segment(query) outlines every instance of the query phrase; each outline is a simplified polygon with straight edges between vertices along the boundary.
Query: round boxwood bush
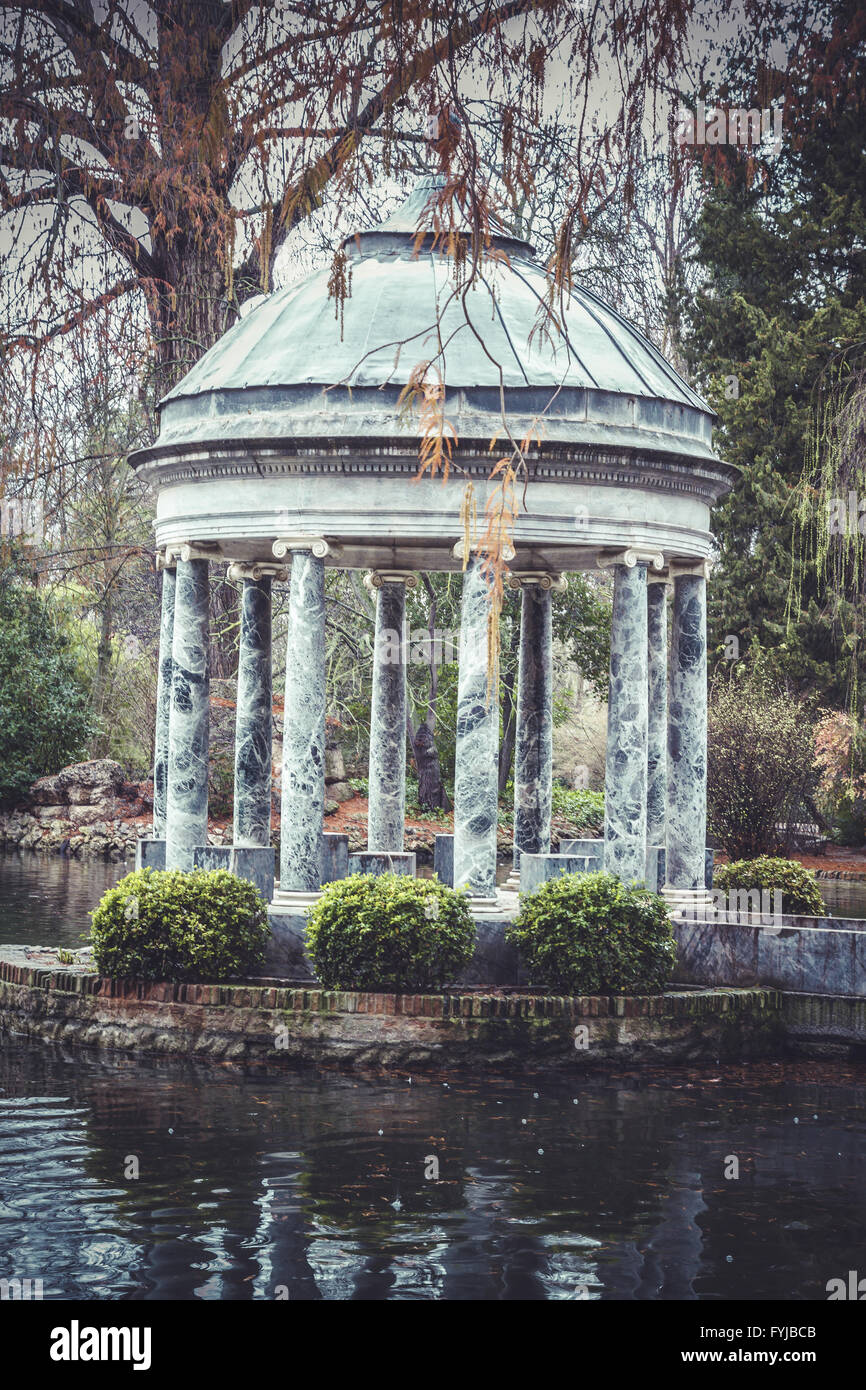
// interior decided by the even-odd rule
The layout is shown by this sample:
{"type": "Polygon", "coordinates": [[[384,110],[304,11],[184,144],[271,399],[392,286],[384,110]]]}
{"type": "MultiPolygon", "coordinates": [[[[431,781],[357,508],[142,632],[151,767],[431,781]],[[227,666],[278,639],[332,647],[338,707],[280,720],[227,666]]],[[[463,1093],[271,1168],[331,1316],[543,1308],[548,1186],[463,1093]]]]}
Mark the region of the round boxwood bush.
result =
{"type": "Polygon", "coordinates": [[[269,932],[266,904],[254,885],[225,871],[156,871],[149,868],[128,874],[105,894],[92,916],[91,940],[96,966],[102,975],[150,981],[218,981],[250,975],[262,965],[269,932]]]}
{"type": "Polygon", "coordinates": [[[530,973],[531,983],[569,994],[628,993],[658,992],[663,989],[672,974],[676,953],[670,919],[663,898],[645,890],[629,888],[611,873],[563,874],[540,885],[533,893],[521,896],[519,915],[506,931],[506,941],[517,948],[530,973]]]}
{"type": "Polygon", "coordinates": [[[727,893],[735,889],[781,890],[782,913],[826,916],[826,907],[814,872],[806,868],[796,860],[766,856],[736,861],[714,868],[713,887],[727,893]]]}
{"type": "Polygon", "coordinates": [[[309,917],[306,943],[318,978],[326,988],[413,992],[440,988],[451,981],[471,960],[475,943],[475,926],[465,897],[434,878],[417,879],[411,876],[388,873],[379,876],[356,874],[327,885],[309,917]]]}

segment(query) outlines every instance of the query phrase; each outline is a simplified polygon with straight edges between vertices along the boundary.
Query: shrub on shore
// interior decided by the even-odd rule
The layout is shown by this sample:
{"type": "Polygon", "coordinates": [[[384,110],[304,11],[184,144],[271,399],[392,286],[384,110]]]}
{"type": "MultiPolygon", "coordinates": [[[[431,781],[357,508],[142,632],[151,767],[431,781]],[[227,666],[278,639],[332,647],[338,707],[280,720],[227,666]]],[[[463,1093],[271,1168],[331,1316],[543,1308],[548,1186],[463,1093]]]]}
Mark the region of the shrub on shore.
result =
{"type": "Polygon", "coordinates": [[[516,946],[529,971],[532,984],[571,994],[661,992],[671,977],[676,957],[672,928],[663,898],[643,889],[629,888],[610,873],[563,874],[540,885],[534,892],[521,898],[519,915],[506,931],[506,942],[516,946]]]}
{"type": "Polygon", "coordinates": [[[389,873],[378,876],[355,874],[326,886],[321,898],[310,913],[306,943],[318,978],[326,988],[413,992],[440,988],[452,981],[471,960],[475,943],[475,927],[465,895],[442,884],[437,878],[417,879],[411,876],[389,873]]]}
{"type": "Polygon", "coordinates": [[[157,871],[148,868],[130,873],[106,892],[92,916],[91,941],[97,968],[103,975],[140,980],[179,982],[184,981],[217,982],[249,975],[261,967],[269,931],[266,905],[255,886],[223,870],[157,871]]]}

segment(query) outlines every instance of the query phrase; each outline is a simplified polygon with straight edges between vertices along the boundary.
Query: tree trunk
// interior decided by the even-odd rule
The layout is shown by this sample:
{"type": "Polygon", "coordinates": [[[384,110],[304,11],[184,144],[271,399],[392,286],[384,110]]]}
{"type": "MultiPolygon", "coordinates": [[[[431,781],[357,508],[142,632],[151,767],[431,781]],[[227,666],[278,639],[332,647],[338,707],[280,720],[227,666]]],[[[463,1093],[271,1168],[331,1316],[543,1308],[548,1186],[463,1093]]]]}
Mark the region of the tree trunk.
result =
{"type": "Polygon", "coordinates": [[[94,756],[104,756],[107,744],[106,732],[102,726],[102,722],[107,694],[110,669],[113,654],[112,631],[112,604],[107,593],[103,599],[100,614],[100,634],[97,652],[97,663],[91,699],[91,707],[94,715],[99,724],[99,729],[92,749],[94,756]]]}
{"type": "Polygon", "coordinates": [[[449,803],[442,781],[440,762],[433,734],[428,724],[423,720],[413,737],[410,727],[409,736],[418,777],[419,791],[419,804],[424,809],[449,809],[449,803]]]}
{"type": "Polygon", "coordinates": [[[165,287],[158,290],[151,304],[151,321],[156,350],[156,364],[154,370],[154,389],[157,402],[171,390],[235,321],[236,313],[226,294],[225,275],[218,261],[215,249],[174,243],[171,248],[163,248],[162,265],[165,287]]]}

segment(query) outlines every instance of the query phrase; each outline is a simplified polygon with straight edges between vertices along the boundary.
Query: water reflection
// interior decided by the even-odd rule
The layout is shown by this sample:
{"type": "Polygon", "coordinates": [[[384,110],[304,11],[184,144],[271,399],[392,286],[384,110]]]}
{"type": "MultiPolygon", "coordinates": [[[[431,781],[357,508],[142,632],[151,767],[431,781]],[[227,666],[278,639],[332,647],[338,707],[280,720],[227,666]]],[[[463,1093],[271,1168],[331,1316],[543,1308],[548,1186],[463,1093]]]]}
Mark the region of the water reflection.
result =
{"type": "Polygon", "coordinates": [[[130,870],[131,864],[105,862],[101,860],[79,860],[27,851],[19,853],[0,851],[0,942],[78,948],[83,944],[81,936],[89,934],[90,924],[89,914],[105,892],[130,870]]]}
{"type": "Polygon", "coordinates": [[[320,1072],[261,1077],[154,1062],[108,1061],[12,1042],[0,1061],[0,1277],[43,1278],[46,1297],[146,1299],[563,1299],[823,1298],[826,1281],[861,1265],[866,1206],[859,1177],[866,1067],[831,1064],[759,1065],[724,1072],[650,1071],[588,1081],[443,1077],[382,1081],[320,1072]],[[726,1157],[739,1156],[740,1179],[725,1179],[726,1157]],[[439,1181],[424,1178],[432,1155],[439,1161],[439,1181]],[[139,1179],[125,1178],[131,1156],[139,1161],[139,1179]]]}

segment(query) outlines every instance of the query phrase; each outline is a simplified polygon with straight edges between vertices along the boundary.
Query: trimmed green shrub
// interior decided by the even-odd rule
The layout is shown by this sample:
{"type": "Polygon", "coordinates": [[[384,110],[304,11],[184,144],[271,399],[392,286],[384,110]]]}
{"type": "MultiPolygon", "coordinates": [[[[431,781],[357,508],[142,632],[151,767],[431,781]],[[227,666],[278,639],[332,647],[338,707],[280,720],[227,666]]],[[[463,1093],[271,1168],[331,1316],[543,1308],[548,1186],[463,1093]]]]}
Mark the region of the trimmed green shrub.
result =
{"type": "Polygon", "coordinates": [[[327,885],[309,917],[306,943],[318,978],[326,988],[413,992],[440,988],[451,981],[472,959],[475,942],[475,927],[465,895],[442,884],[437,878],[421,879],[390,873],[379,876],[356,874],[327,885]]]}
{"type": "Polygon", "coordinates": [[[533,893],[521,896],[519,915],[506,931],[506,941],[516,947],[529,970],[532,984],[571,994],[660,992],[669,980],[676,960],[675,942],[664,899],[646,890],[629,888],[610,873],[563,874],[542,884],[533,893]]]}
{"type": "Polygon", "coordinates": [[[156,871],[150,868],[128,874],[105,894],[92,916],[91,941],[98,970],[104,975],[150,981],[200,981],[215,982],[248,975],[261,966],[269,933],[266,905],[255,886],[223,870],[207,871],[156,871]]]}
{"type": "Polygon", "coordinates": [[[718,866],[714,869],[713,887],[726,893],[733,889],[781,890],[782,911],[787,914],[826,915],[826,907],[814,872],[794,860],[764,856],[748,860],[741,860],[718,866]]]}

